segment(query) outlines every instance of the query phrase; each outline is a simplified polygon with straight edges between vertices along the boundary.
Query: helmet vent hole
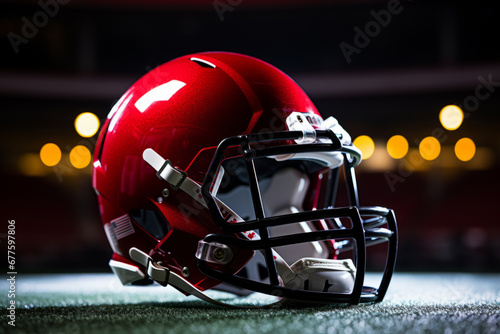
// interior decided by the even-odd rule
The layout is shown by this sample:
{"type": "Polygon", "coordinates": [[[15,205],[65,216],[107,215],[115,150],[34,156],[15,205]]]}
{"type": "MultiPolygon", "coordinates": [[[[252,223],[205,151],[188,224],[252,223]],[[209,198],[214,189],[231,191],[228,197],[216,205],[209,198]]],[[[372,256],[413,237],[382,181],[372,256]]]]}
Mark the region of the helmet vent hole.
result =
{"type": "Polygon", "coordinates": [[[203,67],[208,68],[214,68],[217,67],[213,64],[205,60],[198,58],[193,57],[189,59],[194,62],[203,67]]]}

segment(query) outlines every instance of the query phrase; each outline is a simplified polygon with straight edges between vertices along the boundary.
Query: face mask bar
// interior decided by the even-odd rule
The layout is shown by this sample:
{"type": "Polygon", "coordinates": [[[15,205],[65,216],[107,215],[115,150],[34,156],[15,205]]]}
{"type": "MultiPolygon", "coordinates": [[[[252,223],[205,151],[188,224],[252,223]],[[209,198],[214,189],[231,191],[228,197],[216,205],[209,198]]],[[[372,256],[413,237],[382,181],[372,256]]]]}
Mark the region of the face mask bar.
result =
{"type": "Polygon", "coordinates": [[[263,283],[224,273],[209,265],[206,261],[198,259],[198,266],[203,273],[217,279],[246,289],[290,299],[329,303],[342,303],[377,302],[383,300],[395,267],[397,248],[397,230],[395,216],[392,210],[380,207],[358,207],[357,190],[354,169],[362,159],[359,153],[355,148],[343,146],[337,136],[330,130],[316,130],[317,142],[310,144],[293,144],[272,146],[273,142],[290,142],[302,138],[303,133],[299,131],[289,131],[272,133],[244,135],[228,138],[222,141],[217,149],[205,179],[201,187],[201,193],[215,221],[220,228],[228,232],[241,233],[251,230],[259,230],[260,240],[253,240],[213,234],[206,237],[203,242],[210,243],[214,242],[230,246],[253,250],[261,250],[264,255],[271,284],[263,283]],[[329,208],[265,218],[255,166],[253,160],[260,157],[292,155],[303,152],[341,152],[344,156],[344,165],[350,205],[344,208],[329,208]],[[340,250],[355,249],[356,275],[353,289],[350,294],[289,289],[280,285],[272,248],[287,245],[331,239],[352,239],[340,250]],[[226,221],[223,216],[211,191],[212,187],[226,151],[229,147],[239,147],[246,164],[255,216],[253,220],[235,223],[226,221]],[[325,219],[335,220],[335,218],[350,218],[352,228],[340,227],[335,229],[316,231],[276,237],[270,237],[267,227],[325,219]],[[389,241],[385,269],[378,289],[363,286],[366,269],[366,245],[389,241]],[[361,216],[374,217],[363,221],[361,216]],[[388,228],[377,228],[386,223],[388,228]],[[265,141],[271,145],[264,145],[265,141]]]}

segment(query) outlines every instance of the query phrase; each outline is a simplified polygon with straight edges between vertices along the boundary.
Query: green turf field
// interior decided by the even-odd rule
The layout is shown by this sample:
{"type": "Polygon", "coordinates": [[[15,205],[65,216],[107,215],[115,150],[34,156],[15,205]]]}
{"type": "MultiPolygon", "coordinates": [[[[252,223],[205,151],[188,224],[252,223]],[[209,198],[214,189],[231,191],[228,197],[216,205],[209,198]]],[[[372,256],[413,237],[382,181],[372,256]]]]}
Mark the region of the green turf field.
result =
{"type": "MultiPolygon", "coordinates": [[[[500,274],[395,274],[385,301],[377,305],[294,307],[275,307],[270,309],[238,310],[217,307],[198,300],[193,297],[186,297],[171,288],[153,287],[124,287],[110,274],[34,275],[18,274],[16,278],[16,296],[15,327],[10,326],[5,312],[9,302],[7,280],[3,279],[0,285],[3,315],[0,326],[0,333],[215,333],[219,334],[232,333],[426,333],[500,333],[500,274]]],[[[262,297],[250,296],[245,302],[257,304],[262,303],[262,297]]],[[[212,295],[220,299],[230,299],[231,295],[219,292],[212,295]]]]}

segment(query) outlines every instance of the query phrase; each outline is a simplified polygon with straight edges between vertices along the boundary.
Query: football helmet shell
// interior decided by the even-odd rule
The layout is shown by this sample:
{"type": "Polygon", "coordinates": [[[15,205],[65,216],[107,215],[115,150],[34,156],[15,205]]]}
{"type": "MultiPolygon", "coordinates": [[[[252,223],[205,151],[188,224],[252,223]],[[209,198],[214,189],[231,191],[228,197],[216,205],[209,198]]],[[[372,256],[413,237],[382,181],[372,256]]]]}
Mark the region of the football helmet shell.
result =
{"type": "Polygon", "coordinates": [[[203,292],[224,282],[234,287],[303,301],[340,302],[380,301],[385,294],[394,268],[397,246],[397,231],[393,210],[377,207],[359,207],[354,169],[361,159],[361,153],[353,146],[349,135],[332,116],[325,121],[303,90],[287,75],[267,63],[249,56],[224,52],[207,52],[180,57],[155,68],[137,81],[115,104],[101,130],[94,155],[93,185],[97,193],[102,222],[113,252],[110,266],[124,284],[139,282],[149,277],[164,285],[169,284],[184,292],[211,301],[203,292]],[[363,288],[366,245],[389,240],[385,270],[379,289],[363,288]],[[351,204],[346,207],[333,207],[338,172],[343,164],[351,204]],[[265,272],[261,281],[250,279],[256,273],[249,273],[252,261],[258,261],[265,272]],[[353,260],[336,259],[342,247],[356,250],[353,260]],[[340,219],[347,219],[351,222],[345,227],[340,219]],[[279,192],[288,183],[286,194],[279,192]]]}

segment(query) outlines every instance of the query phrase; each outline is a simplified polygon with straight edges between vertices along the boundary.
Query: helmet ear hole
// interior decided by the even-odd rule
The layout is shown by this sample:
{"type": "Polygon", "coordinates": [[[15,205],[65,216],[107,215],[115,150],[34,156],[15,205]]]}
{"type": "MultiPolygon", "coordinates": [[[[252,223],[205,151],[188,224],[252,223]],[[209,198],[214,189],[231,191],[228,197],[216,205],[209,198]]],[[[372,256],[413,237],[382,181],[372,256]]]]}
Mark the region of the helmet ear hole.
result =
{"type": "Polygon", "coordinates": [[[157,210],[135,209],[131,209],[129,214],[133,221],[141,227],[148,233],[155,238],[159,240],[163,239],[169,231],[169,225],[164,216],[160,214],[157,210]]]}

